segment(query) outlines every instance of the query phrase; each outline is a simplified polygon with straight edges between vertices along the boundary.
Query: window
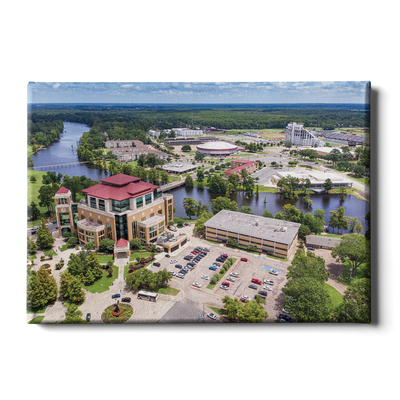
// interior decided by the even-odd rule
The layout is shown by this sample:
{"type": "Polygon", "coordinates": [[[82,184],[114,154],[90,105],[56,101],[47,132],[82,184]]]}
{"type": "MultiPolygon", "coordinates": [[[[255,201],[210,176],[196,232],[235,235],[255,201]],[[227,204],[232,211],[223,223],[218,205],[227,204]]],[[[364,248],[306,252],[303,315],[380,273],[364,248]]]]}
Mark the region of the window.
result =
{"type": "Polygon", "coordinates": [[[154,213],[151,213],[150,215],[150,219],[152,217],[154,217],[154,213]]]}
{"type": "Polygon", "coordinates": [[[72,207],[73,216],[74,226],[75,230],[77,227],[77,223],[79,219],[78,209],[76,208],[79,207],[75,204],[73,204],[72,207]]]}
{"type": "Polygon", "coordinates": [[[139,196],[136,200],[136,207],[139,208],[143,206],[143,197],[141,196],[140,198],[139,196]]]}
{"type": "Polygon", "coordinates": [[[155,226],[150,227],[149,232],[149,237],[152,238],[156,236],[157,236],[157,225],[153,225],[155,226]]]}
{"type": "Polygon", "coordinates": [[[85,215],[82,214],[80,217],[81,220],[85,219],[85,215]]]}
{"type": "Polygon", "coordinates": [[[164,221],[163,221],[159,223],[159,234],[161,234],[164,230],[164,221]]]}
{"type": "Polygon", "coordinates": [[[100,225],[102,225],[102,221],[101,220],[97,220],[97,223],[100,225]]]}
{"type": "Polygon", "coordinates": [[[89,221],[93,222],[93,218],[89,217],[89,221]]]}
{"type": "Polygon", "coordinates": [[[99,241],[103,239],[104,237],[104,235],[105,231],[103,230],[99,232],[99,241]]]}
{"type": "Polygon", "coordinates": [[[99,204],[99,210],[105,211],[105,201],[101,199],[98,200],[99,204]]]}
{"type": "Polygon", "coordinates": [[[94,233],[92,232],[86,231],[86,242],[90,242],[94,243],[94,233]]]}
{"type": "Polygon", "coordinates": [[[162,214],[162,209],[160,209],[159,211],[158,209],[158,214],[162,214]]]}
{"type": "Polygon", "coordinates": [[[145,204],[147,205],[151,203],[151,197],[152,199],[151,193],[147,194],[145,196],[145,204]]]}
{"type": "Polygon", "coordinates": [[[66,225],[70,225],[70,217],[69,213],[60,213],[59,216],[60,220],[60,224],[61,226],[66,225]]]}
{"type": "Polygon", "coordinates": [[[67,199],[65,198],[62,198],[58,199],[58,204],[67,204],[67,199]]]}
{"type": "Polygon", "coordinates": [[[97,198],[91,197],[90,198],[90,207],[93,208],[97,208],[96,199],[97,198]]]}
{"type": "Polygon", "coordinates": [[[153,195],[154,199],[157,199],[161,197],[162,196],[162,192],[158,192],[158,191],[156,188],[153,192],[153,195]]]}
{"type": "Polygon", "coordinates": [[[146,220],[146,217],[142,217],[141,219],[141,223],[142,222],[146,220]]]}
{"type": "Polygon", "coordinates": [[[117,240],[121,239],[119,238],[128,239],[127,224],[127,217],[126,215],[118,216],[119,215],[115,216],[116,236],[117,236],[116,240],[117,240]]]}
{"type": "Polygon", "coordinates": [[[113,200],[112,201],[112,209],[113,211],[122,212],[128,210],[129,210],[129,199],[126,199],[121,201],[113,200]]]}
{"type": "Polygon", "coordinates": [[[172,205],[169,205],[168,208],[168,220],[172,220],[173,218],[172,205]]]}
{"type": "Polygon", "coordinates": [[[145,239],[145,229],[141,227],[140,228],[140,238],[145,239]]]}
{"type": "Polygon", "coordinates": [[[137,221],[133,221],[132,224],[132,237],[135,238],[138,236],[137,233],[137,221]]]}
{"type": "Polygon", "coordinates": [[[107,237],[110,239],[112,239],[112,233],[111,224],[107,223],[106,225],[107,229],[107,237]]]}
{"type": "Polygon", "coordinates": [[[79,239],[84,242],[85,240],[84,230],[80,229],[79,230],[79,239]]]}

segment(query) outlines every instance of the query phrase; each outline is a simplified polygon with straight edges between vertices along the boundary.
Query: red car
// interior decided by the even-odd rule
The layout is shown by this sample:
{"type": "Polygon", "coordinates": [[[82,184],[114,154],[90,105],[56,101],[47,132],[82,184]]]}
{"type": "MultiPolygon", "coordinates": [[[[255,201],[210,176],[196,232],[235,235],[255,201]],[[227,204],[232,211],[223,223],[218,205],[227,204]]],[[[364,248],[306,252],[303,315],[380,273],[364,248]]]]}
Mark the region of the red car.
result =
{"type": "Polygon", "coordinates": [[[249,260],[246,258],[241,258],[241,261],[246,262],[249,260]]]}
{"type": "Polygon", "coordinates": [[[262,283],[262,281],[258,279],[252,279],[252,282],[255,283],[256,283],[261,285],[262,283]]]}
{"type": "Polygon", "coordinates": [[[195,251],[191,251],[192,254],[196,255],[199,254],[195,251]]]}
{"type": "Polygon", "coordinates": [[[225,282],[222,283],[222,285],[229,287],[230,285],[230,283],[225,281],[225,282]]]}
{"type": "Polygon", "coordinates": [[[228,255],[226,254],[221,254],[221,257],[228,258],[228,255]]]}

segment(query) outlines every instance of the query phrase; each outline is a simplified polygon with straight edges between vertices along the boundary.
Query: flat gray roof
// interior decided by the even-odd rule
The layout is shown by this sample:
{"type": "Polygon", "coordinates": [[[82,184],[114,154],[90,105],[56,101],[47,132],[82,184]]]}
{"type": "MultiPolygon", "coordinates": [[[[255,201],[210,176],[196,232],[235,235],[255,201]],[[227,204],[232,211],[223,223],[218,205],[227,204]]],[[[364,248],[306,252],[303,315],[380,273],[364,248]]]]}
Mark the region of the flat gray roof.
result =
{"type": "Polygon", "coordinates": [[[306,244],[309,245],[316,245],[330,247],[334,247],[335,245],[340,243],[341,239],[339,238],[334,238],[326,236],[311,235],[307,235],[306,238],[306,244]]]}
{"type": "Polygon", "coordinates": [[[244,235],[284,244],[290,244],[295,237],[301,224],[297,223],[254,215],[245,214],[243,213],[225,210],[222,210],[203,225],[206,227],[224,230],[244,235]]]}

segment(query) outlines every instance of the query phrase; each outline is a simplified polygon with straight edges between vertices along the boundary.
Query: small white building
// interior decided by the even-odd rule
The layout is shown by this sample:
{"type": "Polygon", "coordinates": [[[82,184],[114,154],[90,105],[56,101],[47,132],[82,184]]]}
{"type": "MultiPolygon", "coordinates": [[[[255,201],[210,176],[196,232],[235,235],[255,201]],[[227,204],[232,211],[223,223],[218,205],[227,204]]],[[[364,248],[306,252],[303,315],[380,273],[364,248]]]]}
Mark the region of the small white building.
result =
{"type": "Polygon", "coordinates": [[[173,130],[177,136],[181,136],[185,137],[192,136],[203,136],[203,134],[204,134],[202,130],[183,128],[173,128],[173,130]]]}

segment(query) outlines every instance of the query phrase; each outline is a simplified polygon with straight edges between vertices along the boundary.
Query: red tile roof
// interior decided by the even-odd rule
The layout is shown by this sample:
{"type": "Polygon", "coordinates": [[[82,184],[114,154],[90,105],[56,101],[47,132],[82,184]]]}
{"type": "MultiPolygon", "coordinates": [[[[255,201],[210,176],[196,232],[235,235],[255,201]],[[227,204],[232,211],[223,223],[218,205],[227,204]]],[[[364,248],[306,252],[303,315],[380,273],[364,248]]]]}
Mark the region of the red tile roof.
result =
{"type": "Polygon", "coordinates": [[[70,190],[62,186],[60,188],[56,193],[59,194],[68,193],[69,191],[70,190]]]}
{"type": "Polygon", "coordinates": [[[114,175],[110,177],[103,179],[99,180],[103,182],[118,186],[123,186],[129,184],[127,183],[135,182],[139,182],[140,178],[135,177],[123,174],[119,173],[121,174],[114,175]]]}
{"type": "Polygon", "coordinates": [[[141,181],[140,178],[122,174],[119,174],[108,178],[102,179],[101,182],[105,182],[109,184],[103,184],[101,183],[82,190],[82,192],[90,196],[97,197],[103,199],[111,199],[121,201],[130,198],[134,198],[151,192],[158,188],[158,186],[153,184],[141,181]]]}
{"type": "Polygon", "coordinates": [[[126,240],[122,238],[121,238],[116,242],[115,246],[118,247],[127,247],[129,242],[126,240]]]}
{"type": "MultiPolygon", "coordinates": [[[[238,172],[244,169],[245,169],[251,165],[258,164],[257,162],[249,161],[245,161],[244,163],[229,170],[225,171],[225,174],[233,174],[238,172]]],[[[243,162],[243,160],[236,160],[234,161],[239,161],[243,162]]]]}

